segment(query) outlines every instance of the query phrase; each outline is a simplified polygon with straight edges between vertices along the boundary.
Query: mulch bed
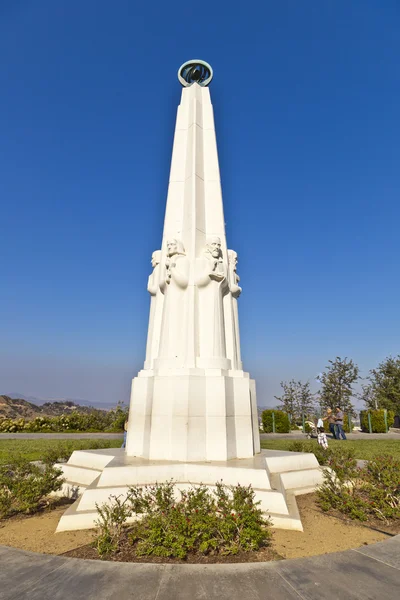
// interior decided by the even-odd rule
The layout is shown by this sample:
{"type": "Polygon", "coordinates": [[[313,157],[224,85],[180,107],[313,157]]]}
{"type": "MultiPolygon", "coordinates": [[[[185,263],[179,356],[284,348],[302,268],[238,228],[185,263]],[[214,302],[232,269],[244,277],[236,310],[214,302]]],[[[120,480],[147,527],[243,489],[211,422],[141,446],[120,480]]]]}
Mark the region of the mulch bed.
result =
{"type": "Polygon", "coordinates": [[[366,521],[361,521],[353,519],[337,510],[332,509],[325,513],[322,511],[322,514],[326,514],[334,517],[350,524],[355,524],[361,526],[383,533],[393,536],[400,534],[400,519],[394,519],[386,522],[380,519],[376,518],[371,518],[366,521]]]}
{"type": "Polygon", "coordinates": [[[44,514],[52,511],[57,509],[57,508],[71,505],[75,501],[71,499],[66,497],[56,498],[47,499],[43,499],[32,512],[28,513],[14,513],[0,518],[0,527],[4,527],[7,523],[7,522],[18,521],[31,518],[33,516],[44,514]]]}
{"type": "Polygon", "coordinates": [[[100,558],[97,553],[96,549],[90,545],[86,545],[76,549],[64,553],[63,556],[84,559],[99,560],[117,562],[150,563],[161,564],[169,563],[182,564],[213,564],[218,563],[222,564],[237,563],[260,562],[282,560],[283,558],[270,547],[263,548],[257,551],[251,552],[241,552],[235,555],[229,555],[225,556],[217,554],[211,555],[191,554],[185,559],[151,556],[137,556],[135,548],[128,540],[124,540],[121,544],[120,549],[114,554],[100,558]]]}

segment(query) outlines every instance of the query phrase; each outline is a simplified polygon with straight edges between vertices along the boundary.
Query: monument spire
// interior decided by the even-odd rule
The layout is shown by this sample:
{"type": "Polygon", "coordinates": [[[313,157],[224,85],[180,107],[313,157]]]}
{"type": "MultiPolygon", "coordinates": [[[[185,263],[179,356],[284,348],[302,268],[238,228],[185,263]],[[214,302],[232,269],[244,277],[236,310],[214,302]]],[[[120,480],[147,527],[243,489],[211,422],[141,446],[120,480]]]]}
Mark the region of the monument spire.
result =
{"type": "Polygon", "coordinates": [[[227,248],[217,147],[213,112],[208,85],[213,77],[212,67],[203,61],[196,60],[183,64],[177,75],[183,87],[177,114],[161,250],[153,253],[153,272],[149,278],[148,290],[151,295],[151,303],[145,365],[138,377],[133,380],[127,446],[127,455],[156,459],[197,460],[224,460],[237,457],[248,457],[259,451],[258,419],[255,398],[255,385],[242,370],[237,303],[241,290],[236,270],[237,253],[227,248]]]}

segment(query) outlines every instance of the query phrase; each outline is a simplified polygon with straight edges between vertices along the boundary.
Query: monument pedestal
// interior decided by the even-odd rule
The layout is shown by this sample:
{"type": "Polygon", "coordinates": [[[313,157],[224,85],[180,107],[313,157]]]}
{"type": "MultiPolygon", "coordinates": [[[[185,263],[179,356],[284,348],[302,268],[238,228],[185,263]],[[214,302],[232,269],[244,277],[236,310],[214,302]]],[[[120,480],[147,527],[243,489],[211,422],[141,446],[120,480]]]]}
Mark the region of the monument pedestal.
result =
{"type": "Polygon", "coordinates": [[[249,458],[260,451],[259,441],[257,408],[255,394],[255,382],[243,371],[224,371],[220,369],[169,369],[164,373],[161,369],[156,375],[143,370],[133,381],[129,417],[127,443],[127,456],[147,458],[151,460],[202,461],[225,461],[235,458],[249,458]]]}
{"type": "Polygon", "coordinates": [[[265,450],[251,458],[207,462],[203,461],[183,462],[163,460],[151,460],[127,456],[123,449],[107,449],[101,450],[75,451],[67,464],[57,465],[63,472],[67,480],[61,493],[78,499],[62,516],[56,532],[92,528],[97,518],[96,504],[100,505],[109,501],[110,496],[125,496],[130,486],[152,484],[173,479],[178,493],[192,485],[203,484],[213,490],[217,481],[222,481],[227,485],[251,485],[255,491],[257,500],[261,502],[260,506],[264,513],[270,516],[274,527],[303,531],[295,499],[296,495],[313,491],[322,480],[322,472],[314,455],[309,453],[300,453],[265,450]]]}

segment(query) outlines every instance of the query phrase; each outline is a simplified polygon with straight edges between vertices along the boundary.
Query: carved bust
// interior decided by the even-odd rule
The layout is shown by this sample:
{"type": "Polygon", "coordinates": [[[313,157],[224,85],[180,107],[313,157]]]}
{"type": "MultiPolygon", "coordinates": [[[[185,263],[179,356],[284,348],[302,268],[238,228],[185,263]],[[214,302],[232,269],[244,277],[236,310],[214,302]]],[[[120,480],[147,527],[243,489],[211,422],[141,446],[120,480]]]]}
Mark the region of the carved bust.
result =
{"type": "Polygon", "coordinates": [[[153,268],[153,269],[160,263],[161,257],[161,250],[157,250],[152,253],[152,255],[151,264],[153,268]]]}
{"type": "Polygon", "coordinates": [[[238,298],[242,292],[242,288],[238,285],[240,278],[236,271],[237,267],[238,258],[237,257],[237,253],[233,250],[228,250],[229,272],[229,284],[230,290],[234,298],[238,298]]]}
{"type": "Polygon", "coordinates": [[[223,281],[225,277],[225,273],[222,256],[221,241],[219,237],[215,236],[210,238],[205,246],[204,255],[210,262],[210,270],[208,274],[210,278],[214,280],[219,282],[223,281]]]}
{"type": "Polygon", "coordinates": [[[159,268],[157,268],[160,263],[161,257],[161,251],[157,250],[152,253],[152,257],[151,262],[153,269],[153,271],[148,280],[148,285],[147,289],[152,296],[156,294],[158,287],[159,272],[159,268]]]}
{"type": "Polygon", "coordinates": [[[171,283],[172,271],[176,266],[176,259],[172,258],[175,256],[185,256],[185,253],[183,245],[181,241],[174,238],[166,241],[167,251],[167,256],[165,264],[166,270],[166,274],[165,283],[167,284],[171,283]]]}

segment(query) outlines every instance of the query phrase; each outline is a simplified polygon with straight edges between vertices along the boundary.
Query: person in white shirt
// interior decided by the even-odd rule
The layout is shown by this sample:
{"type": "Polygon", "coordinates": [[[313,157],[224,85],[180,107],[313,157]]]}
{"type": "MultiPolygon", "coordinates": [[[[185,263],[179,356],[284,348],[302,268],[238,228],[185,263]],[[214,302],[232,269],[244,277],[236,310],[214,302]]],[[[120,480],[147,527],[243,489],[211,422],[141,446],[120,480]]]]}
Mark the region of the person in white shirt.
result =
{"type": "Polygon", "coordinates": [[[322,427],[318,427],[318,443],[325,451],[328,447],[328,443],[326,434],[325,433],[323,425],[322,427]]]}

